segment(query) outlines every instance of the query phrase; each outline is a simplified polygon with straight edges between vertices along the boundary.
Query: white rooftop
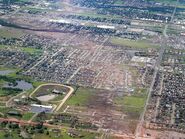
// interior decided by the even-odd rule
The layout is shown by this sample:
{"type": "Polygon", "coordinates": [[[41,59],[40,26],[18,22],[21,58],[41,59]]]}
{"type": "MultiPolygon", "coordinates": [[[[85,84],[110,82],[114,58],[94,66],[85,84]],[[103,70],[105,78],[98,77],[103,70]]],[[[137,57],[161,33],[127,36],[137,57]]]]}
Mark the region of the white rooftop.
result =
{"type": "Polygon", "coordinates": [[[45,108],[52,109],[52,106],[50,105],[43,105],[35,104],[31,104],[32,107],[38,107],[45,108]]]}
{"type": "Polygon", "coordinates": [[[97,25],[98,28],[109,29],[115,29],[115,27],[113,26],[101,25],[97,25]]]}

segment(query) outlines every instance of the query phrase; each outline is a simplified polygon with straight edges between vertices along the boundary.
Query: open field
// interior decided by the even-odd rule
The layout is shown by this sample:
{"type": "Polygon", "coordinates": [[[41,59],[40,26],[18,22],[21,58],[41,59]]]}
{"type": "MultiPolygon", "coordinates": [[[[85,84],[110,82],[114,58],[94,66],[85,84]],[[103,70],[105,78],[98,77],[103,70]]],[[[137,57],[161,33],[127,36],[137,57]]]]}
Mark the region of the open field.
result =
{"type": "Polygon", "coordinates": [[[118,38],[113,38],[109,41],[114,45],[125,46],[127,47],[139,49],[144,48],[159,48],[159,46],[154,45],[147,42],[143,40],[137,40],[135,41],[126,39],[118,38]]]}
{"type": "MultiPolygon", "coordinates": [[[[74,139],[74,137],[69,136],[68,133],[69,131],[68,130],[64,128],[65,129],[59,130],[55,130],[58,132],[51,131],[54,129],[50,129],[44,130],[44,133],[34,133],[36,134],[32,136],[32,139],[62,139],[60,138],[69,139],[74,139]]],[[[13,139],[22,139],[22,137],[20,137],[18,131],[16,127],[11,133],[7,130],[1,130],[0,135],[0,139],[6,139],[4,138],[13,139]]],[[[80,137],[75,137],[75,139],[95,139],[95,137],[101,136],[98,134],[94,133],[90,133],[83,131],[79,131],[77,130],[73,132],[80,134],[80,137]]]]}
{"type": "Polygon", "coordinates": [[[66,103],[65,105],[70,105],[83,106],[87,105],[90,99],[94,94],[95,96],[95,94],[97,90],[95,89],[89,89],[81,87],[77,89],[77,90],[66,103]]]}
{"type": "Polygon", "coordinates": [[[102,90],[87,88],[79,87],[72,97],[66,102],[64,107],[63,107],[62,111],[68,114],[77,115],[83,121],[89,121],[98,125],[100,125],[105,129],[111,129],[112,131],[113,132],[118,131],[123,133],[128,132],[128,133],[132,133],[134,132],[139,119],[141,113],[145,103],[146,97],[146,93],[144,89],[138,89],[136,93],[135,93],[131,96],[125,96],[121,97],[116,95],[116,92],[112,92],[107,90],[102,90]],[[106,121],[101,121],[104,119],[106,121]],[[117,125],[113,127],[112,125],[117,125]]]}
{"type": "Polygon", "coordinates": [[[21,51],[28,53],[32,55],[41,55],[42,51],[42,50],[34,48],[23,47],[19,47],[21,51]]]}
{"type": "MultiPolygon", "coordinates": [[[[16,132],[12,132],[11,135],[12,136],[8,138],[13,139],[21,139],[21,137],[19,137],[19,136],[16,132]]],[[[1,131],[0,134],[0,139],[4,139],[8,137],[6,137],[8,132],[9,131],[1,131]]]]}
{"type": "Polygon", "coordinates": [[[136,91],[135,92],[135,93],[128,96],[118,97],[116,97],[114,101],[115,101],[116,104],[121,106],[122,107],[122,111],[126,113],[126,114],[130,116],[126,117],[129,118],[138,119],[143,110],[145,103],[147,94],[146,93],[146,89],[140,89],[136,91]]]}
{"type": "Polygon", "coordinates": [[[16,46],[4,45],[0,45],[0,49],[5,49],[3,50],[9,49],[10,50],[11,49],[13,51],[19,51],[30,54],[30,55],[37,56],[42,54],[42,50],[40,49],[28,47],[22,47],[16,46]]]}
{"type": "MultiPolygon", "coordinates": [[[[56,133],[51,132],[50,130],[49,135],[49,136],[45,134],[36,134],[34,138],[32,139],[62,139],[60,138],[69,139],[73,139],[74,137],[70,137],[68,134],[67,129],[62,129],[60,133],[57,133],[61,136],[57,137],[56,138],[56,133]]],[[[79,132],[80,135],[81,133],[82,137],[76,137],[74,138],[77,139],[94,139],[97,135],[98,137],[98,135],[94,133],[91,133],[80,131],[79,132]]]]}
{"type": "Polygon", "coordinates": [[[0,37],[13,38],[19,38],[23,36],[24,34],[25,36],[24,30],[16,29],[14,29],[6,27],[0,27],[0,37]]]}
{"type": "Polygon", "coordinates": [[[26,113],[22,116],[22,120],[30,120],[34,114],[35,113],[26,112],[28,113],[26,113]]]}

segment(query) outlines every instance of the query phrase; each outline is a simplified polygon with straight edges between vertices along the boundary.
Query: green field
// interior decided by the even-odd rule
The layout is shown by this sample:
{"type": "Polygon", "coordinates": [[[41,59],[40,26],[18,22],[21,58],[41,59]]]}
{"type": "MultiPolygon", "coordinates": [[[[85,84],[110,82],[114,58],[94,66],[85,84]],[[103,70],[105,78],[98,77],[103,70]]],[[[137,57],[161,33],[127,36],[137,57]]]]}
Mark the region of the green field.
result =
{"type": "Polygon", "coordinates": [[[9,47],[8,45],[0,45],[0,49],[5,49],[9,47]]]}
{"type": "Polygon", "coordinates": [[[28,112],[24,114],[22,118],[22,120],[30,120],[31,118],[34,114],[35,113],[32,113],[28,112]]]}
{"type": "Polygon", "coordinates": [[[18,133],[14,131],[10,133],[7,131],[8,132],[2,131],[0,133],[0,139],[22,139],[20,136],[19,138],[19,134],[16,134],[18,133]]]}
{"type": "Polygon", "coordinates": [[[7,27],[2,27],[4,28],[0,28],[0,37],[13,38],[19,38],[23,36],[24,35],[25,35],[24,31],[20,29],[14,29],[7,27]]]}
{"type": "MultiPolygon", "coordinates": [[[[10,67],[0,66],[0,71],[7,70],[9,70],[14,71],[6,75],[8,77],[17,78],[18,76],[16,73],[20,71],[20,69],[12,66],[13,67],[10,67]]],[[[1,80],[1,79],[0,78],[0,80],[1,80]]]]}
{"type": "Polygon", "coordinates": [[[32,83],[35,88],[39,86],[39,85],[46,84],[46,82],[36,81],[32,81],[32,83]]]}
{"type": "Polygon", "coordinates": [[[109,41],[114,45],[124,46],[128,47],[133,48],[139,48],[137,49],[142,48],[159,48],[159,46],[154,45],[147,42],[143,40],[139,40],[135,41],[121,38],[113,38],[109,41]]]}
{"type": "Polygon", "coordinates": [[[28,53],[32,55],[39,55],[43,52],[41,51],[43,50],[34,48],[26,47],[18,47],[22,50],[21,51],[28,53]]]}
{"type": "Polygon", "coordinates": [[[4,107],[0,107],[0,112],[4,114],[6,114],[8,112],[12,110],[13,110],[15,109],[4,107]]]}
{"type": "Polygon", "coordinates": [[[3,106],[3,107],[6,106],[5,102],[0,101],[2,102],[0,102],[0,107],[3,106]]]}
{"type": "Polygon", "coordinates": [[[98,135],[94,133],[82,132],[81,130],[80,133],[82,136],[83,137],[71,137],[67,134],[67,130],[65,129],[64,128],[61,132],[61,135],[58,137],[56,137],[56,134],[51,132],[49,132],[49,135],[43,134],[36,134],[34,138],[32,139],[75,139],[73,138],[78,139],[96,139],[94,138],[98,135]]]}
{"type": "Polygon", "coordinates": [[[117,0],[114,4],[119,5],[123,4],[125,2],[121,0],[117,0]]]}
{"type": "Polygon", "coordinates": [[[146,0],[149,1],[153,1],[162,3],[173,4],[177,3],[177,0],[146,0]]]}
{"type": "Polygon", "coordinates": [[[76,105],[83,106],[87,104],[89,99],[90,99],[91,96],[96,93],[96,89],[86,88],[81,87],[79,88],[78,89],[72,97],[68,100],[67,99],[66,105],[76,105]]]}
{"type": "Polygon", "coordinates": [[[128,115],[129,115],[129,118],[138,119],[140,115],[143,110],[147,96],[147,92],[146,89],[136,89],[135,93],[131,95],[127,96],[119,97],[115,98],[114,102],[118,105],[120,105],[122,107],[122,111],[128,115]]]}
{"type": "Polygon", "coordinates": [[[2,49],[6,50],[8,48],[14,51],[15,49],[15,51],[19,50],[19,51],[27,53],[34,56],[41,55],[42,54],[42,50],[40,49],[28,47],[24,47],[14,46],[4,45],[0,45],[0,51],[1,49],[4,50],[2,49]]]}
{"type": "MultiPolygon", "coordinates": [[[[74,139],[74,137],[70,137],[67,133],[67,132],[68,131],[63,129],[61,132],[60,136],[58,137],[57,138],[56,133],[48,132],[49,134],[48,136],[45,130],[45,132],[41,134],[37,133],[32,136],[33,138],[31,139],[74,139]]],[[[0,132],[0,139],[22,139],[22,137],[20,137],[16,129],[13,132],[3,131],[0,132]]],[[[82,137],[75,137],[75,139],[95,139],[97,135],[98,134],[85,132],[80,131],[80,135],[81,133],[82,137]]]]}
{"type": "Polygon", "coordinates": [[[54,102],[57,101],[55,102],[59,101],[63,100],[63,99],[65,95],[59,95],[50,101],[54,102]]]}

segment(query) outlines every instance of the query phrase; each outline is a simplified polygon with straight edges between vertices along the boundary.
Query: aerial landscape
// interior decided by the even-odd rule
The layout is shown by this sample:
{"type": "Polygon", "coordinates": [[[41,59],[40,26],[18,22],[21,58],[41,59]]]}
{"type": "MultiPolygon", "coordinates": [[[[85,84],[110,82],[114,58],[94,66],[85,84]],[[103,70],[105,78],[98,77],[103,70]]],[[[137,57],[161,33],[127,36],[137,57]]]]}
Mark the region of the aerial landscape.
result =
{"type": "Polygon", "coordinates": [[[185,0],[0,0],[0,139],[185,139],[185,0]]]}

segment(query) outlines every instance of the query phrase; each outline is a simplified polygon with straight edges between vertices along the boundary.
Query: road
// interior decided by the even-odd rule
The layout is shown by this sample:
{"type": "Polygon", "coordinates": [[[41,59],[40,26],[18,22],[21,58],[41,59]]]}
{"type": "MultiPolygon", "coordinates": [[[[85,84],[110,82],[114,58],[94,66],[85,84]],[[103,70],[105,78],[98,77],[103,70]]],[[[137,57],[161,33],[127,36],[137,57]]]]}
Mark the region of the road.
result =
{"type": "MultiPolygon", "coordinates": [[[[18,123],[20,125],[29,125],[30,127],[30,125],[34,126],[40,123],[38,122],[29,122],[24,120],[20,120],[13,118],[0,118],[0,123],[3,122],[7,122],[18,123]]],[[[43,126],[51,128],[68,129],[67,130],[73,129],[75,128],[71,128],[66,126],[58,125],[54,125],[46,123],[43,123],[43,126]]],[[[100,133],[98,131],[89,129],[82,129],[80,130],[92,133],[100,133]]]]}
{"type": "Polygon", "coordinates": [[[136,130],[136,134],[135,132],[136,139],[139,139],[139,137],[141,133],[142,128],[144,121],[144,117],[147,109],[147,105],[148,106],[151,95],[155,81],[155,80],[157,76],[158,71],[160,66],[160,62],[162,61],[162,58],[165,48],[162,46],[160,50],[159,56],[157,61],[156,62],[154,68],[155,66],[153,78],[152,82],[148,91],[149,92],[147,97],[145,106],[143,112],[141,116],[140,122],[137,127],[136,130]]]}
{"type": "Polygon", "coordinates": [[[23,92],[15,96],[10,98],[6,103],[6,107],[10,107],[11,106],[11,102],[15,99],[20,96],[22,96],[22,95],[27,93],[28,92],[24,91],[23,92]]]}
{"type": "MultiPolygon", "coordinates": [[[[17,123],[21,125],[34,125],[32,126],[39,124],[39,122],[29,122],[24,120],[20,120],[13,118],[0,118],[0,122],[12,122],[17,123]]],[[[52,128],[66,128],[70,129],[70,127],[66,127],[58,125],[52,125],[47,123],[43,123],[44,126],[52,128]]],[[[95,130],[94,132],[96,132],[95,130]]]]}
{"type": "MultiPolygon", "coordinates": [[[[157,99],[155,112],[154,115],[155,119],[154,117],[154,122],[156,122],[156,118],[158,113],[159,104],[160,104],[161,97],[158,97],[157,99]]],[[[160,89],[158,95],[162,96],[161,95],[163,90],[163,86],[164,74],[162,74],[162,78],[160,84],[160,89]]]]}
{"type": "Polygon", "coordinates": [[[68,93],[63,99],[59,105],[56,109],[55,112],[58,112],[60,109],[65,103],[72,94],[74,91],[74,89],[73,88],[68,86],[69,89],[70,87],[70,91],[68,93]]]}
{"type": "MultiPolygon", "coordinates": [[[[28,73],[33,69],[44,61],[48,60],[50,58],[51,59],[55,56],[59,54],[64,48],[65,47],[61,47],[60,49],[51,55],[51,57],[48,57],[48,53],[44,54],[46,55],[42,57],[44,58],[40,58],[42,59],[40,60],[33,66],[28,70],[26,72],[28,73]]],[[[63,45],[67,45],[68,42],[72,40],[77,36],[75,35],[72,36],[67,40],[63,43],[63,45]]]]}
{"type": "Polygon", "coordinates": [[[63,100],[60,101],[60,103],[56,108],[55,112],[59,111],[60,109],[64,104],[67,100],[72,94],[74,91],[75,90],[71,87],[66,85],[53,83],[46,83],[48,84],[43,84],[37,87],[29,96],[31,99],[32,97],[32,95],[41,87],[49,85],[55,85],[64,87],[69,88],[69,92],[67,94],[63,99],[63,100]]]}
{"type": "Polygon", "coordinates": [[[75,71],[69,78],[66,83],[69,84],[72,79],[81,69],[82,67],[83,69],[82,65],[81,67],[78,67],[76,71],[75,69],[75,71]]]}
{"type": "MultiPolygon", "coordinates": [[[[163,54],[165,50],[165,43],[163,46],[162,44],[160,49],[158,58],[154,66],[155,67],[154,70],[153,79],[149,89],[148,90],[148,95],[146,101],[145,106],[140,118],[140,122],[139,122],[135,132],[135,137],[136,139],[140,139],[140,137],[142,133],[142,127],[144,123],[144,117],[147,110],[147,107],[149,103],[151,96],[151,92],[152,94],[154,84],[157,76],[157,74],[159,70],[161,61],[162,61],[163,54]]],[[[168,38],[168,36],[166,32],[168,27],[168,22],[165,26],[164,31],[163,29],[163,34],[165,38],[168,38]]],[[[176,13],[177,5],[177,4],[176,4],[173,11],[171,18],[170,23],[173,21],[175,13],[176,13]]],[[[179,0],[177,0],[177,2],[178,4],[179,0]]]]}
{"type": "MultiPolygon", "coordinates": [[[[100,52],[104,46],[104,43],[110,38],[108,37],[106,38],[105,38],[103,42],[98,46],[94,52],[91,60],[88,65],[86,65],[86,67],[91,65],[95,60],[100,52]]],[[[78,67],[76,71],[70,76],[66,83],[69,84],[67,83],[71,83],[70,82],[75,75],[83,68],[85,67],[85,66],[81,66],[79,67],[78,67]]]]}

